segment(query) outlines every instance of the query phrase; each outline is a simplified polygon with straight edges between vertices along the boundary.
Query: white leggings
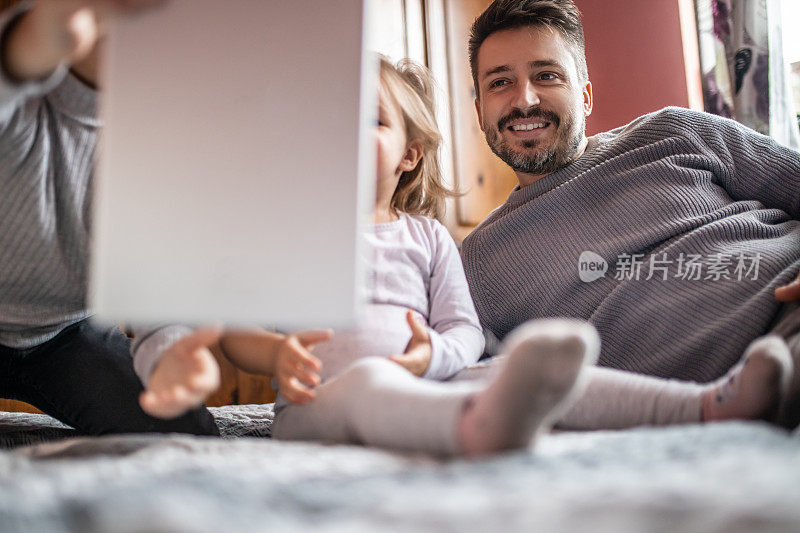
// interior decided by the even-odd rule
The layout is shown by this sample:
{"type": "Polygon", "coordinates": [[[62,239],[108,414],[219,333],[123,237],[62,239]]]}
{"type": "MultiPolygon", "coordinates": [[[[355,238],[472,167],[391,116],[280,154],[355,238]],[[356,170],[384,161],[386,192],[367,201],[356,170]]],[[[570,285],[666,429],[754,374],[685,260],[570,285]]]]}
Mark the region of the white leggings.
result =
{"type": "MultiPolygon", "coordinates": [[[[466,369],[451,380],[442,382],[417,378],[398,365],[386,359],[372,357],[359,360],[341,374],[327,381],[316,389],[316,398],[305,406],[287,405],[279,409],[272,430],[273,438],[288,440],[322,440],[343,443],[354,443],[441,455],[458,454],[457,425],[465,400],[483,389],[504,364],[502,356],[489,363],[466,369]]],[[[584,391],[558,423],[559,427],[573,429],[612,429],[643,425],[664,425],[697,422],[701,419],[700,385],[656,378],[598,367],[584,368],[588,384],[584,391]]]]}
{"type": "Polygon", "coordinates": [[[272,436],[277,439],[294,440],[323,440],[341,443],[353,443],[411,451],[418,451],[441,455],[452,455],[458,452],[456,433],[457,423],[465,401],[485,386],[481,381],[443,382],[418,378],[394,362],[379,357],[369,357],[357,361],[344,372],[317,387],[315,399],[306,405],[286,405],[278,410],[272,429],[272,436]]]}
{"type": "MultiPolygon", "coordinates": [[[[564,414],[558,418],[556,425],[560,429],[583,430],[619,429],[649,425],[661,426],[701,422],[702,415],[700,395],[705,386],[693,382],[665,379],[608,368],[593,366],[582,369],[585,387],[564,414]]],[[[465,369],[452,378],[453,381],[490,381],[502,368],[505,356],[501,355],[480,364],[465,369]]]]}

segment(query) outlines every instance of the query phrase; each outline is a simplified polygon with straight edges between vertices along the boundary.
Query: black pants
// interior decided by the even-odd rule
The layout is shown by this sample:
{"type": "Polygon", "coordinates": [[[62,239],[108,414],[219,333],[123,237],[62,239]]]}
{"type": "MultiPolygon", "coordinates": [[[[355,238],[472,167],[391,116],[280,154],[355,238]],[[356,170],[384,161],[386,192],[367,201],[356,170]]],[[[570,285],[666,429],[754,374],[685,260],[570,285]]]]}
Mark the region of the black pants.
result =
{"type": "Polygon", "coordinates": [[[65,329],[54,339],[30,349],[14,349],[0,345],[0,397],[26,402],[84,434],[99,435],[112,433],[175,432],[203,435],[219,435],[218,430],[212,416],[204,406],[175,419],[165,421],[145,414],[137,401],[143,387],[134,370],[130,353],[130,341],[119,328],[97,328],[87,319],[65,329]]]}

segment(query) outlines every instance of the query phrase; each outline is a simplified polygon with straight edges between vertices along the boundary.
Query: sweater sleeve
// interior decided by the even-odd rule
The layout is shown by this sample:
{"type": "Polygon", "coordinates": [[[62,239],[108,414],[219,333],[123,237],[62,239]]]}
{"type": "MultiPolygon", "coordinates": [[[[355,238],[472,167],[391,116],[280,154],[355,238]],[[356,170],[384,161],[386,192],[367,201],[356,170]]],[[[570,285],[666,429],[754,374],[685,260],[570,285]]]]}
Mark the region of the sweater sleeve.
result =
{"type": "Polygon", "coordinates": [[[145,387],[147,387],[152,372],[161,358],[165,350],[181,339],[192,333],[192,329],[186,326],[173,324],[161,326],[139,326],[134,328],[134,341],[131,346],[131,352],[135,372],[145,387]]]}
{"type": "Polygon", "coordinates": [[[469,290],[460,257],[453,240],[441,224],[434,222],[435,247],[429,294],[429,319],[432,350],[432,358],[424,377],[432,379],[447,379],[464,368],[477,362],[483,351],[484,340],[469,290]]]}
{"type": "MultiPolygon", "coordinates": [[[[21,108],[25,102],[45,95],[59,84],[63,79],[68,71],[67,64],[62,64],[50,75],[46,78],[19,83],[9,77],[4,67],[4,61],[0,61],[0,142],[5,136],[13,117],[21,108]]],[[[30,7],[28,2],[23,2],[15,8],[0,13],[0,54],[5,48],[5,41],[9,30],[30,7]]]]}
{"type": "Polygon", "coordinates": [[[778,143],[774,139],[756,132],[732,120],[708,114],[693,113],[689,118],[690,124],[699,135],[701,146],[710,152],[710,156],[720,162],[720,168],[717,174],[718,184],[724,188],[731,198],[737,201],[757,200],[767,207],[781,209],[795,219],[800,219],[800,153],[778,143]]]}

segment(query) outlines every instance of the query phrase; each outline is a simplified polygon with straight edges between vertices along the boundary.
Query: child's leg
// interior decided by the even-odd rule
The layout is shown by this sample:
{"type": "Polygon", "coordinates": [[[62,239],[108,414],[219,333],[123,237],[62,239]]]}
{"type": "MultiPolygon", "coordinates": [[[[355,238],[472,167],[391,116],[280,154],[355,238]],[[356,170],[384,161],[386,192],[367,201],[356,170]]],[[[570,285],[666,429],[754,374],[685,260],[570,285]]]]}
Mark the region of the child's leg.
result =
{"type": "Polygon", "coordinates": [[[302,406],[291,405],[282,409],[274,421],[273,436],[279,439],[324,440],[347,443],[359,443],[390,448],[419,451],[442,455],[478,455],[529,446],[536,432],[552,418],[553,409],[564,403],[574,386],[584,360],[591,362],[596,358],[599,346],[596,331],[587,324],[570,321],[543,321],[522,326],[510,336],[509,353],[491,384],[475,380],[456,383],[440,382],[417,378],[393,362],[378,358],[361,359],[342,374],[318,387],[314,401],[302,406]]]}
{"type": "Polygon", "coordinates": [[[775,335],[758,339],[749,346],[740,363],[717,381],[705,385],[663,379],[604,368],[588,369],[588,384],[584,393],[558,422],[558,427],[566,429],[616,429],[642,425],[663,425],[731,419],[767,419],[774,415],[787,377],[791,374],[791,363],[786,345],[775,335]]]}
{"type": "Polygon", "coordinates": [[[272,433],[274,438],[289,440],[317,440],[370,445],[405,450],[422,451],[439,455],[452,455],[458,452],[455,425],[465,402],[482,385],[478,383],[450,384],[417,378],[398,364],[383,358],[372,357],[359,360],[341,374],[317,387],[315,399],[306,405],[289,405],[281,409],[275,420],[272,433]]]}
{"type": "Polygon", "coordinates": [[[587,368],[587,384],[584,392],[572,405],[556,424],[557,428],[579,430],[618,429],[644,425],[662,425],[700,422],[702,413],[701,400],[703,386],[693,383],[670,380],[601,367],[587,368]]]}

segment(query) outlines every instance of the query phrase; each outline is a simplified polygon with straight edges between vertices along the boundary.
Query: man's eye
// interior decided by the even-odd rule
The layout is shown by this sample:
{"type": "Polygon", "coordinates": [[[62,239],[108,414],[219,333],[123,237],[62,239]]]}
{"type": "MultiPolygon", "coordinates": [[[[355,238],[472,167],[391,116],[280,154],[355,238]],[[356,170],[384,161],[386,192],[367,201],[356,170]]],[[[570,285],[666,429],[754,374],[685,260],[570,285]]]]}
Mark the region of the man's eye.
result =
{"type": "Polygon", "coordinates": [[[499,80],[495,80],[490,83],[489,88],[494,88],[499,87],[507,83],[507,80],[503,79],[497,79],[499,80]]]}
{"type": "Polygon", "coordinates": [[[558,78],[558,76],[554,73],[546,72],[548,73],[544,73],[540,74],[539,79],[541,79],[545,81],[549,81],[554,80],[558,78]]]}

